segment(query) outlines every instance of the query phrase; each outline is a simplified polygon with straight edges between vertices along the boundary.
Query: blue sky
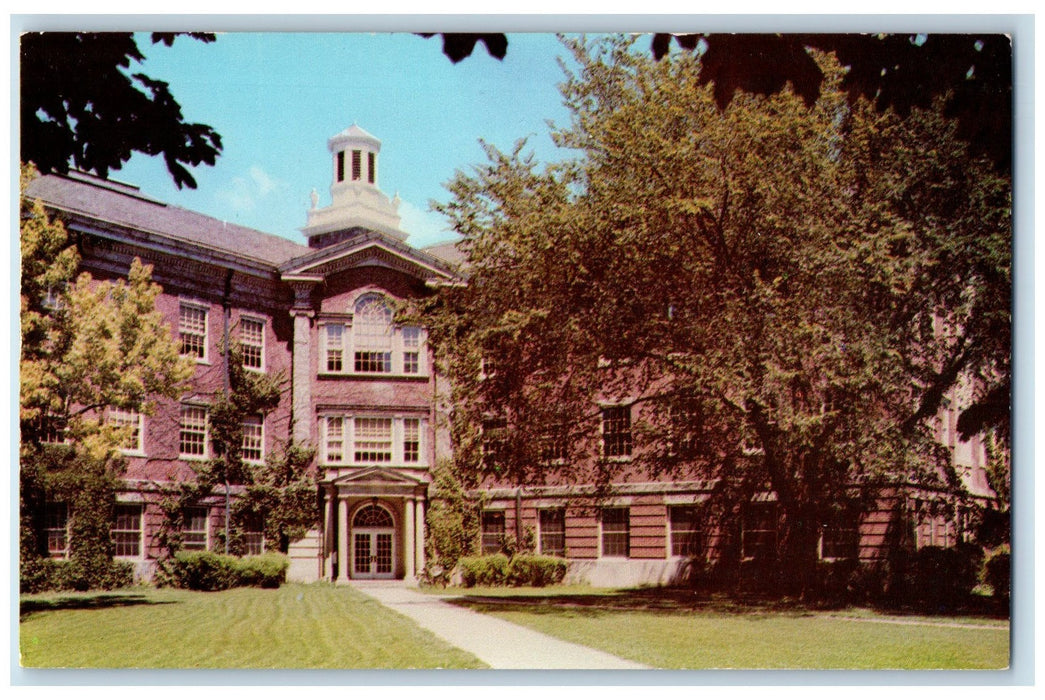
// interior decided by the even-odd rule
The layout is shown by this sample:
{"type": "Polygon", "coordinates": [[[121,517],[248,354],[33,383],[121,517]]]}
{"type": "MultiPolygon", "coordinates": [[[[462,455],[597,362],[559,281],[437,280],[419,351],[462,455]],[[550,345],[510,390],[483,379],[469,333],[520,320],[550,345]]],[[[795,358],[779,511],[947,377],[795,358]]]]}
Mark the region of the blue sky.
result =
{"type": "Polygon", "coordinates": [[[550,141],[546,120],[569,123],[556,85],[565,77],[555,58],[567,54],[553,34],[510,34],[507,58],[497,62],[479,44],[472,56],[454,66],[441,52],[441,38],[424,39],[411,34],[269,33],[225,33],[210,45],[180,37],[171,48],[151,44],[146,34],[138,41],[147,60],[132,68],[169,83],[187,121],[209,124],[222,136],[224,150],[216,165],[192,169],[199,188],[177,190],[161,159],[138,155],[109,177],[136,185],[158,199],[221,219],[304,242],[298,230],[304,224],[312,187],[320,193],[320,206],[328,205],[331,167],[326,139],[355,123],[382,140],[379,187],[389,196],[400,193],[402,228],[411,234],[408,242],[418,247],[453,238],[441,216],[427,210],[429,201],[449,198],[443,186],[457,170],[484,161],[479,138],[507,150],[520,137],[529,137],[531,147],[543,160],[565,157],[550,141]]]}

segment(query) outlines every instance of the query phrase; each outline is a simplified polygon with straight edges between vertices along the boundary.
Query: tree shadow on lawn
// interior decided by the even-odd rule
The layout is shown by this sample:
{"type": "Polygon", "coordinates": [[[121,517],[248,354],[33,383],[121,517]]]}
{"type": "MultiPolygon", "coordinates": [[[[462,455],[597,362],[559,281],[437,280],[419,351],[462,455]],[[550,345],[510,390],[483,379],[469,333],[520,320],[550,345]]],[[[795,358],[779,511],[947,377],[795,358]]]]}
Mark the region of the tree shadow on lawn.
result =
{"type": "Polygon", "coordinates": [[[547,596],[521,595],[488,596],[468,595],[445,599],[449,602],[483,613],[507,612],[524,612],[534,614],[562,614],[565,610],[583,617],[598,617],[606,614],[637,611],[656,614],[673,614],[696,612],[752,616],[778,616],[782,614],[798,617],[815,615],[818,611],[798,602],[786,599],[772,600],[749,598],[740,599],[677,588],[641,588],[637,589],[620,589],[605,594],[552,594],[547,596]]]}
{"type": "Polygon", "coordinates": [[[20,623],[36,613],[58,610],[100,609],[141,605],[164,605],[173,604],[178,601],[164,601],[150,600],[145,594],[114,593],[83,596],[72,595],[53,598],[21,600],[19,616],[20,623]]]}
{"type": "MultiPolygon", "coordinates": [[[[770,617],[809,617],[831,612],[845,612],[846,605],[815,605],[792,598],[781,597],[777,598],[702,592],[684,588],[640,588],[636,589],[620,589],[600,594],[498,595],[467,595],[445,599],[449,602],[483,613],[522,612],[533,614],[561,614],[566,611],[578,616],[594,617],[625,612],[640,612],[658,614],[702,613],[744,616],[749,618],[770,617]]],[[[1008,619],[1008,609],[998,609],[992,601],[984,601],[978,604],[965,604],[944,610],[935,610],[927,606],[903,607],[888,607],[863,604],[858,606],[875,614],[893,616],[945,617],[962,616],[1008,619]]]]}

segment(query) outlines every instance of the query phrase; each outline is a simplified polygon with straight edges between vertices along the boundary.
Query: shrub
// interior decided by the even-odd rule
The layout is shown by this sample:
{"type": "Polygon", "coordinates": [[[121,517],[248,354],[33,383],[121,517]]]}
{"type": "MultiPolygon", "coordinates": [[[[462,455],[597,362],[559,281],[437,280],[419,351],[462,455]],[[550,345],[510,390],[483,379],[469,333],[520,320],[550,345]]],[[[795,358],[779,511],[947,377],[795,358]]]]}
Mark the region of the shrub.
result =
{"type": "Polygon", "coordinates": [[[244,557],[236,562],[236,571],[238,579],[238,585],[266,588],[278,588],[285,580],[287,571],[289,567],[289,560],[286,556],[276,553],[269,553],[261,555],[244,557]]]}
{"type": "Polygon", "coordinates": [[[93,562],[89,565],[79,560],[59,560],[40,557],[23,563],[20,574],[20,588],[22,593],[33,593],[72,590],[80,591],[95,590],[109,590],[131,586],[133,582],[134,567],[130,562],[115,560],[100,562],[93,562]]]}
{"type": "Polygon", "coordinates": [[[519,554],[511,559],[508,570],[507,581],[510,585],[517,586],[529,585],[539,587],[558,583],[562,581],[566,573],[567,563],[565,559],[551,556],[528,554],[519,554]]]}
{"type": "Polygon", "coordinates": [[[982,558],[982,549],[968,545],[960,545],[953,548],[925,547],[913,553],[903,574],[901,603],[935,611],[952,609],[966,603],[973,589],[977,585],[982,558]]]}
{"type": "Polygon", "coordinates": [[[509,563],[508,557],[503,554],[472,557],[461,557],[458,563],[461,572],[462,582],[467,588],[478,585],[501,586],[507,582],[509,563]]]}
{"type": "Polygon", "coordinates": [[[990,586],[996,599],[1005,601],[1010,597],[1011,589],[1011,553],[1009,545],[1003,545],[987,553],[980,574],[981,582],[990,586]]]}
{"type": "Polygon", "coordinates": [[[218,591],[240,586],[250,586],[266,588],[277,588],[285,579],[286,572],[289,567],[289,560],[283,555],[275,553],[240,558],[209,552],[190,552],[180,551],[164,564],[161,582],[181,588],[204,591],[218,591]]]}

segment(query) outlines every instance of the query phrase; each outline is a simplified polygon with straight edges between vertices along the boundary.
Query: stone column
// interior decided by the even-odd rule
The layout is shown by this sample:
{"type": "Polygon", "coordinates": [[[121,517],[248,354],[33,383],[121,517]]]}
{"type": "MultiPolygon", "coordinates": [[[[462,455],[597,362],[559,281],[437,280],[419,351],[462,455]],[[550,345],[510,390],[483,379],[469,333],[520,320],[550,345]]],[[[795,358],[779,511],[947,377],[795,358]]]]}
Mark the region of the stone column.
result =
{"type": "Polygon", "coordinates": [[[308,444],[311,438],[311,381],[312,375],[310,346],[311,312],[296,310],[291,312],[294,324],[292,371],[292,398],[293,440],[299,444],[308,444]]]}
{"type": "Polygon", "coordinates": [[[413,496],[410,496],[405,499],[405,514],[403,531],[404,533],[404,547],[405,577],[406,581],[413,581],[415,576],[414,557],[414,539],[415,505],[413,496]]]}
{"type": "Polygon", "coordinates": [[[339,497],[338,502],[338,554],[339,570],[337,578],[337,582],[347,582],[349,577],[350,564],[349,559],[349,536],[348,507],[347,502],[343,497],[339,497]]]}
{"type": "Polygon", "coordinates": [[[339,501],[337,491],[333,489],[327,492],[327,503],[326,530],[324,546],[324,554],[330,567],[330,580],[333,581],[337,578],[337,573],[334,567],[334,559],[333,554],[337,550],[338,544],[334,539],[336,534],[345,528],[337,528],[338,503],[339,501]]]}
{"type": "Polygon", "coordinates": [[[415,545],[416,549],[415,553],[416,569],[419,572],[423,572],[425,568],[425,512],[424,497],[419,497],[416,504],[415,515],[416,524],[415,531],[415,545]]]}

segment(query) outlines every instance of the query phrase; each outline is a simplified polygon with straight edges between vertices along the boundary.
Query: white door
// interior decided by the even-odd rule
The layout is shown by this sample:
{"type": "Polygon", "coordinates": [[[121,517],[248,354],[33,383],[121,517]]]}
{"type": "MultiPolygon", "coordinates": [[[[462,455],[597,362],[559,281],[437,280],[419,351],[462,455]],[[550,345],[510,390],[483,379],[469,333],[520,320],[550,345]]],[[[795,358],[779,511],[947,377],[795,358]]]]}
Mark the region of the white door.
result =
{"type": "Polygon", "coordinates": [[[389,529],[368,529],[356,529],[353,534],[353,550],[352,557],[354,578],[392,578],[394,574],[393,531],[389,529]]]}

